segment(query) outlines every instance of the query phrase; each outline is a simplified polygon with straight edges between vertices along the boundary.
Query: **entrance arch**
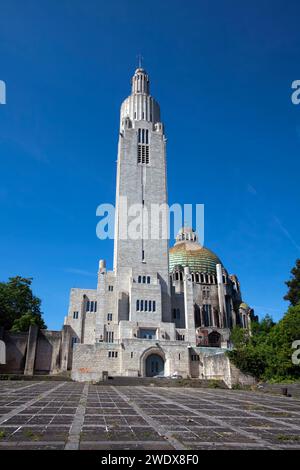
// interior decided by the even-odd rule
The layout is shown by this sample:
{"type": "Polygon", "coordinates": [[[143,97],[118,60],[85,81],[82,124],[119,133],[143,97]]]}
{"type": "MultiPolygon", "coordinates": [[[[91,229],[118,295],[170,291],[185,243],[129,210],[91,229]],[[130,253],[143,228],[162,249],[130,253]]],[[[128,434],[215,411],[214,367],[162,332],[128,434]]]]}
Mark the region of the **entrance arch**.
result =
{"type": "Polygon", "coordinates": [[[212,331],[208,336],[209,346],[212,347],[221,347],[221,334],[216,331],[212,331]]]}
{"type": "Polygon", "coordinates": [[[150,354],[146,359],[145,369],[147,378],[148,377],[153,377],[157,375],[159,375],[163,376],[164,374],[164,361],[162,357],[160,355],[156,354],[150,354]]]}

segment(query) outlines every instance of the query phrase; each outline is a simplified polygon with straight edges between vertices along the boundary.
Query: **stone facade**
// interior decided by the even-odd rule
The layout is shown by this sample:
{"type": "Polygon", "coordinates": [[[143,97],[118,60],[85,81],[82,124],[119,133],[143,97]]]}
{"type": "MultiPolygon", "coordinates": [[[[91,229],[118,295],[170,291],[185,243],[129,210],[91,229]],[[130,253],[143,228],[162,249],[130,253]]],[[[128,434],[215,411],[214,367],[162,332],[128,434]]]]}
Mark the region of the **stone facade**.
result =
{"type": "Polygon", "coordinates": [[[200,245],[196,234],[192,228],[184,227],[178,233],[175,245],[170,249],[167,235],[168,215],[164,209],[167,201],[166,154],[166,139],[158,105],[149,93],[149,76],[139,67],[132,78],[132,91],[121,107],[117,170],[114,252],[114,269],[107,272],[105,260],[100,260],[97,287],[93,289],[71,289],[68,313],[61,332],[40,331],[34,326],[25,334],[2,333],[1,354],[4,364],[0,366],[0,372],[22,372],[26,375],[41,373],[54,374],[71,370],[72,378],[77,381],[98,381],[110,376],[145,377],[174,375],[193,378],[224,380],[230,387],[234,381],[249,380],[232,367],[224,351],[230,347],[230,329],[237,324],[251,331],[251,319],[253,312],[242,300],[240,285],[236,275],[229,275],[219,258],[207,248],[200,245]],[[136,215],[130,212],[138,205],[139,209],[139,225],[138,236],[132,236],[131,224],[136,215]],[[149,217],[154,203],[161,208],[160,216],[155,219],[149,217]]]}
{"type": "Polygon", "coordinates": [[[169,241],[164,231],[168,224],[167,215],[162,209],[161,216],[156,220],[149,220],[153,203],[163,208],[167,201],[166,158],[166,140],[158,103],[151,97],[149,89],[149,78],[144,69],[138,68],[132,79],[132,91],[121,107],[117,168],[115,230],[114,249],[114,271],[107,271],[105,260],[99,262],[97,289],[71,289],[69,312],[64,322],[72,331],[71,346],[73,351],[72,378],[78,381],[99,380],[107,376],[132,376],[137,377],[178,374],[184,377],[230,379],[230,364],[223,351],[230,347],[230,329],[236,324],[249,328],[252,311],[242,300],[239,282],[235,275],[230,277],[218,257],[198,243],[197,235],[191,228],[185,227],[179,232],[175,245],[169,250],[169,241]],[[140,236],[131,237],[130,230],[129,209],[138,204],[140,208],[140,236]]]}

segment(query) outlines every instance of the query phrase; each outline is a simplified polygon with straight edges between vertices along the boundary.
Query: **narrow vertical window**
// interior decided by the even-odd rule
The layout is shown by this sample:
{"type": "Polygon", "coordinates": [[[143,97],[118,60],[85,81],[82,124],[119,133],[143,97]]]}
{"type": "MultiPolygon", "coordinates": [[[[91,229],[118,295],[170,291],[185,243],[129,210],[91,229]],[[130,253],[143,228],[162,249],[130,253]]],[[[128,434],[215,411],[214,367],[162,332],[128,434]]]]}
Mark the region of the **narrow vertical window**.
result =
{"type": "Polygon", "coordinates": [[[139,311],[140,307],[140,301],[138,300],[136,300],[136,310],[139,311]]]}
{"type": "Polygon", "coordinates": [[[147,283],[150,284],[150,276],[147,276],[147,283]]]}
{"type": "Polygon", "coordinates": [[[154,299],[153,304],[153,312],[157,311],[156,310],[156,302],[154,299]]]}
{"type": "Polygon", "coordinates": [[[146,300],[144,301],[145,305],[144,310],[147,311],[148,309],[148,301],[146,300]]]}
{"type": "Polygon", "coordinates": [[[152,302],[153,301],[149,300],[149,310],[151,313],[152,309],[152,302]]]}
{"type": "Polygon", "coordinates": [[[140,302],[140,307],[141,305],[140,310],[143,311],[144,309],[144,303],[142,299],[140,302]]]}

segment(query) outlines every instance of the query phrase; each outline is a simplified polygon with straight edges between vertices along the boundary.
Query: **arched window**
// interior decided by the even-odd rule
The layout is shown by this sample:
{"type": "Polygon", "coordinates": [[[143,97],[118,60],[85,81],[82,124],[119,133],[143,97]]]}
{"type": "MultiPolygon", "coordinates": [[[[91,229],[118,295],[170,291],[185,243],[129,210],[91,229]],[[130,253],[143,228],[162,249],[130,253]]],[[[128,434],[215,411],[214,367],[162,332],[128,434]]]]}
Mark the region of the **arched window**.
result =
{"type": "Polygon", "coordinates": [[[145,285],[146,281],[146,276],[143,276],[143,282],[145,285]]]}
{"type": "Polygon", "coordinates": [[[138,283],[141,283],[141,276],[138,276],[138,283]]]}

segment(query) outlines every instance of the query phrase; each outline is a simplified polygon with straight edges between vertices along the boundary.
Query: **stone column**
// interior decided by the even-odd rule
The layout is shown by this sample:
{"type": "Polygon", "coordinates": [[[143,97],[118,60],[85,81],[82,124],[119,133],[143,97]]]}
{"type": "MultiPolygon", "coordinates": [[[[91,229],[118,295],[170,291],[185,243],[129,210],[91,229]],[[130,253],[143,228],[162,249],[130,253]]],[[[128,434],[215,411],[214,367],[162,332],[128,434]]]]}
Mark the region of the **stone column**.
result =
{"type": "Polygon", "coordinates": [[[25,364],[24,375],[33,375],[34,373],[34,369],[36,352],[38,336],[39,328],[35,325],[31,325],[29,329],[28,335],[27,346],[26,362],[25,364]]]}
{"type": "Polygon", "coordinates": [[[62,331],[61,355],[61,371],[64,372],[68,370],[71,348],[71,327],[68,325],[64,325],[62,331]]]}
{"type": "Polygon", "coordinates": [[[189,267],[184,267],[184,298],[185,320],[185,328],[186,332],[185,336],[186,336],[185,340],[189,342],[193,345],[196,345],[196,335],[194,315],[193,291],[193,285],[189,269],[189,267]]]}
{"type": "Polygon", "coordinates": [[[221,321],[220,324],[221,328],[223,328],[227,326],[224,321],[226,314],[225,298],[224,291],[223,279],[222,266],[221,264],[217,264],[216,267],[217,276],[218,292],[219,305],[221,321]]]}

